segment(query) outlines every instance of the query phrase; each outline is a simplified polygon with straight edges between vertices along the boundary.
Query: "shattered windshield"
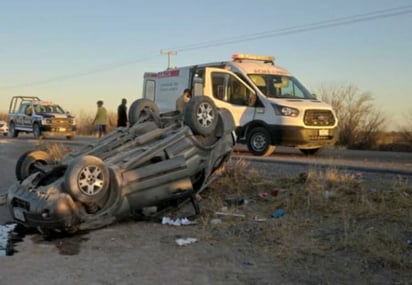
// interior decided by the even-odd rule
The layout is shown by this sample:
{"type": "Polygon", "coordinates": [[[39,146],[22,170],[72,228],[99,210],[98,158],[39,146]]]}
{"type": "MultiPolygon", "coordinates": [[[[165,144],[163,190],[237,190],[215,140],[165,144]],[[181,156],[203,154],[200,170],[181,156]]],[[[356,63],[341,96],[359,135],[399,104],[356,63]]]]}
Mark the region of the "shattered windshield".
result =
{"type": "Polygon", "coordinates": [[[315,99],[315,97],[295,78],[291,76],[268,74],[248,74],[249,77],[256,85],[265,96],[272,98],[284,98],[307,99],[315,99]]]}

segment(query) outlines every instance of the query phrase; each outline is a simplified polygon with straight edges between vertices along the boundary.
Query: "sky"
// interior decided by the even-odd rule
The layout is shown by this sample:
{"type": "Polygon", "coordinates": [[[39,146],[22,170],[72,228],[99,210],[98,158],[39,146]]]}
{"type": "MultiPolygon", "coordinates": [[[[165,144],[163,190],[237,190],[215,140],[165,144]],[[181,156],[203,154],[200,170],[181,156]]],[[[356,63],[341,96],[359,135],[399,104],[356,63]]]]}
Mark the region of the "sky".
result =
{"type": "Polygon", "coordinates": [[[155,1],[123,0],[73,0],[69,1],[51,0],[0,0],[0,112],[7,113],[11,96],[37,96],[44,100],[52,100],[74,114],[95,114],[97,100],[103,100],[108,111],[115,111],[122,98],[126,98],[130,104],[142,95],[143,72],[157,72],[167,69],[168,58],[160,51],[177,51],[176,55],[171,57],[172,66],[184,66],[219,61],[230,60],[233,53],[245,53],[276,56],[276,64],[287,69],[312,91],[329,84],[350,84],[356,86],[360,92],[368,92],[373,96],[376,107],[389,118],[389,129],[395,129],[403,124],[403,118],[412,111],[412,0],[350,0],[340,1],[318,0],[290,0],[286,1],[268,0],[241,1],[227,0],[185,0],[155,1]]]}

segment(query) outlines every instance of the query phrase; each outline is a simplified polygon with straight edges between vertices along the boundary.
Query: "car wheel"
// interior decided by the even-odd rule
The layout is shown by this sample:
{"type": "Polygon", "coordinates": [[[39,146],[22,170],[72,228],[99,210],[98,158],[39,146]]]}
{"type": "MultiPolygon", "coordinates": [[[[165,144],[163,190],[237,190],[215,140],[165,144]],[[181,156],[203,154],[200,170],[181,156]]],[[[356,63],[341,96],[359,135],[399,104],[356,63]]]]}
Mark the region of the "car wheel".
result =
{"type": "Polygon", "coordinates": [[[86,155],[78,158],[71,162],[65,174],[64,181],[64,188],[72,195],[74,199],[89,205],[101,205],[108,196],[109,183],[110,177],[108,169],[100,158],[90,155],[86,155]]]}
{"type": "Polygon", "coordinates": [[[186,124],[191,128],[194,134],[206,136],[210,135],[214,132],[218,122],[218,116],[217,109],[213,101],[209,97],[203,96],[196,96],[192,97],[185,109],[184,116],[184,120],[186,124]]]}
{"type": "Polygon", "coordinates": [[[67,141],[68,140],[70,140],[74,139],[74,136],[73,135],[70,135],[66,136],[67,141]]]}
{"type": "Polygon", "coordinates": [[[138,99],[133,102],[129,109],[129,125],[132,126],[137,123],[148,121],[152,119],[153,119],[151,114],[154,113],[159,113],[159,109],[157,105],[151,100],[147,99],[138,99]]]}
{"type": "Polygon", "coordinates": [[[36,124],[33,124],[33,134],[35,138],[39,139],[43,138],[42,137],[40,126],[38,123],[34,123],[36,124]]]}
{"type": "Polygon", "coordinates": [[[308,155],[313,155],[319,151],[321,149],[319,148],[313,148],[309,149],[299,149],[303,154],[308,155]]]}
{"type": "Polygon", "coordinates": [[[37,150],[35,151],[31,151],[27,152],[20,156],[16,163],[15,174],[18,181],[22,181],[29,176],[34,173],[41,171],[39,166],[43,165],[47,165],[52,163],[52,159],[49,153],[42,151],[37,150]]]}
{"type": "Polygon", "coordinates": [[[18,136],[19,130],[18,132],[15,128],[15,123],[13,122],[11,122],[9,127],[9,131],[10,137],[13,137],[14,138],[18,136]]]}
{"type": "Polygon", "coordinates": [[[248,134],[247,144],[249,151],[253,154],[259,156],[269,156],[274,152],[275,148],[275,146],[271,145],[271,138],[269,133],[265,128],[261,127],[257,127],[257,128],[252,129],[249,135],[248,134]]]}

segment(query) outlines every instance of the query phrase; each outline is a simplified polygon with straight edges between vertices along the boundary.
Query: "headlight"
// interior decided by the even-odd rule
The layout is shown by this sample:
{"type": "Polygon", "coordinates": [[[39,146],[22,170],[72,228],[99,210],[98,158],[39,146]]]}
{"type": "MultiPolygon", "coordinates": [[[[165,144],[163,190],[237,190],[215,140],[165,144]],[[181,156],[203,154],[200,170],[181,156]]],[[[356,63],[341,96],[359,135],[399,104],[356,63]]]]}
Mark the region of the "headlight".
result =
{"type": "Polygon", "coordinates": [[[272,106],[274,109],[276,115],[285,116],[296,117],[299,115],[299,111],[297,109],[289,107],[273,104],[272,105],[272,106]]]}

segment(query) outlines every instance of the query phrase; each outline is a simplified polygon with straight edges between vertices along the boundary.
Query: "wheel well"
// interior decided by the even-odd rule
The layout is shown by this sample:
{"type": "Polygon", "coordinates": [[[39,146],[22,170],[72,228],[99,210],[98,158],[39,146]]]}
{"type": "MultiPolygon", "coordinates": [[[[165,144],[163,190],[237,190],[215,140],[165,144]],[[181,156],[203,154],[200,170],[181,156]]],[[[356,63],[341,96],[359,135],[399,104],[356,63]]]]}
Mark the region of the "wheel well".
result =
{"type": "Polygon", "coordinates": [[[240,143],[241,142],[245,142],[247,141],[247,137],[250,131],[255,128],[258,127],[262,127],[266,129],[268,129],[267,125],[264,121],[256,120],[257,121],[253,121],[242,127],[238,127],[236,130],[236,133],[239,138],[240,143]]]}

